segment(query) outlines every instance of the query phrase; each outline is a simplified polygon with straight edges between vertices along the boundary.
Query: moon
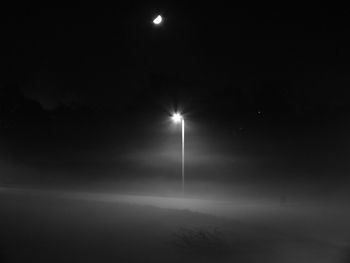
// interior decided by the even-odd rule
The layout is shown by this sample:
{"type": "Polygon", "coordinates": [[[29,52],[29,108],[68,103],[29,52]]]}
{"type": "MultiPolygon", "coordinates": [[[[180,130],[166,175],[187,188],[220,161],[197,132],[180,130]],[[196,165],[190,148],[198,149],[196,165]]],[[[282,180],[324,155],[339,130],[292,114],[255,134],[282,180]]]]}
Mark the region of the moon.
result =
{"type": "Polygon", "coordinates": [[[154,24],[156,25],[160,25],[162,23],[163,19],[164,18],[160,15],[158,15],[153,21],[154,24]]]}

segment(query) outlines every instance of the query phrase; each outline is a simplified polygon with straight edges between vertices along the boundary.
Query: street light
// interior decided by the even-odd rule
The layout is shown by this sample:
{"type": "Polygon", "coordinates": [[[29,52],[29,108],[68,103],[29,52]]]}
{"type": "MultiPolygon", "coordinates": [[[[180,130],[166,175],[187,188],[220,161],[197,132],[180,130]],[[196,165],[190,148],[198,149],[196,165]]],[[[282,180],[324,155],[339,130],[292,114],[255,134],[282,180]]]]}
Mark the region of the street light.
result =
{"type": "Polygon", "coordinates": [[[185,122],[183,117],[180,113],[174,112],[176,113],[173,113],[172,117],[171,117],[174,123],[181,123],[182,127],[182,188],[183,196],[185,193],[185,177],[184,170],[185,152],[185,122]]]}

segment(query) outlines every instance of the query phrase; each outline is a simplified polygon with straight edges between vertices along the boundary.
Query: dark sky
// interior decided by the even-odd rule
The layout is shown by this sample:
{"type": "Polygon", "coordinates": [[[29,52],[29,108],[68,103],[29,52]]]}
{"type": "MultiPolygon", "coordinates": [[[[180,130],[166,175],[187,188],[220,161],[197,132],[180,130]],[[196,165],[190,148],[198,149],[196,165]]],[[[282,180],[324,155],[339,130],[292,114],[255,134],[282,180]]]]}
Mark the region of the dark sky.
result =
{"type": "Polygon", "coordinates": [[[350,11],[342,6],[318,6],[265,4],[257,6],[230,6],[214,2],[207,4],[181,4],[174,2],[151,2],[116,1],[112,2],[85,2],[79,5],[66,7],[44,6],[42,2],[2,7],[0,66],[0,161],[3,165],[3,182],[34,180],[32,174],[38,174],[41,180],[54,181],[58,178],[113,178],[169,176],[177,173],[180,133],[168,120],[170,112],[174,109],[183,110],[188,124],[187,135],[187,165],[189,173],[214,181],[231,182],[241,181],[261,183],[267,181],[272,183],[319,182],[323,185],[338,185],[347,181],[349,146],[349,121],[350,47],[349,43],[350,11]],[[159,13],[163,14],[166,22],[157,28],[150,22],[159,13]],[[211,174],[221,174],[214,178],[211,174]]]}

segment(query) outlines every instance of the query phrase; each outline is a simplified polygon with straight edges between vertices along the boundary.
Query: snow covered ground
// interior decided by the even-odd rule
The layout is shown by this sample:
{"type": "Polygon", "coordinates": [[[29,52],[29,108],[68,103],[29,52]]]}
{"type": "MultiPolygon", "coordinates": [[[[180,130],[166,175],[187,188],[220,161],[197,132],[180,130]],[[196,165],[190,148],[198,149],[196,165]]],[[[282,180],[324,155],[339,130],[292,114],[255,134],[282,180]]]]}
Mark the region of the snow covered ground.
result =
{"type": "Polygon", "coordinates": [[[296,262],[300,263],[307,262],[350,262],[350,216],[346,203],[306,203],[281,204],[277,202],[248,199],[224,201],[174,197],[143,196],[57,191],[50,191],[8,188],[0,188],[0,262],[296,262]]]}

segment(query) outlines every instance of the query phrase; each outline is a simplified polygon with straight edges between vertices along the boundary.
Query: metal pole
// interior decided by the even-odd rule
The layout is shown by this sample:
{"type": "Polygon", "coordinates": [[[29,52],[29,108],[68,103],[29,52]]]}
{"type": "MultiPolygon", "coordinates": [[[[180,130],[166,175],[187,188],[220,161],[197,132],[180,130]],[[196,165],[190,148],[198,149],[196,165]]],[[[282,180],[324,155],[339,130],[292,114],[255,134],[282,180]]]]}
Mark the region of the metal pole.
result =
{"type": "Polygon", "coordinates": [[[185,160],[185,123],[183,118],[182,121],[182,188],[183,196],[185,193],[185,172],[184,168],[185,160]]]}

